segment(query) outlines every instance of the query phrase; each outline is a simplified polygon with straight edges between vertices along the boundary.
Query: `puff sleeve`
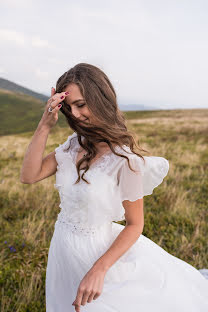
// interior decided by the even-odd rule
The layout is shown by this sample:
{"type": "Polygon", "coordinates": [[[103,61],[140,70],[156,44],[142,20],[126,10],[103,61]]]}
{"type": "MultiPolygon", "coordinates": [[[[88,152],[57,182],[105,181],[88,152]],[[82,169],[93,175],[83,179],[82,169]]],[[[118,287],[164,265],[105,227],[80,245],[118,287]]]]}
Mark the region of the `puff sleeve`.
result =
{"type": "Polygon", "coordinates": [[[128,155],[129,160],[132,168],[138,172],[134,172],[129,168],[127,159],[125,159],[120,168],[118,172],[118,180],[119,192],[121,201],[127,200],[132,201],[136,201],[136,200],[152,194],[154,189],[159,185],[160,185],[167,174],[169,170],[169,164],[168,160],[162,157],[156,156],[144,156],[145,162],[138,155],[132,154],[134,155],[128,155]]]}
{"type": "Polygon", "coordinates": [[[58,167],[62,165],[67,156],[67,153],[64,152],[65,149],[69,147],[70,143],[70,140],[76,136],[76,135],[75,131],[73,134],[69,135],[67,139],[64,143],[60,144],[59,145],[59,146],[55,148],[55,157],[58,164],[58,167]]]}

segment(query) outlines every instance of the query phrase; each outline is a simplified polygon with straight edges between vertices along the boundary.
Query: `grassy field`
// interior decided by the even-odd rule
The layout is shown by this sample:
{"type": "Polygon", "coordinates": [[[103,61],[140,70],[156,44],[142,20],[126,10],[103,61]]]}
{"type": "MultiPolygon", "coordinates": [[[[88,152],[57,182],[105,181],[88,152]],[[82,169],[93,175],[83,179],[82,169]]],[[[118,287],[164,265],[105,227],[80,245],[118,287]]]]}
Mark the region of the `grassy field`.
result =
{"type": "MultiPolygon", "coordinates": [[[[169,159],[170,169],[168,175],[160,186],[155,189],[153,195],[144,197],[145,224],[143,234],[155,242],[173,255],[189,263],[198,269],[208,268],[208,246],[207,242],[208,222],[208,110],[176,110],[172,111],[132,112],[126,113],[128,129],[135,133],[135,138],[139,140],[142,147],[150,152],[150,155],[161,156],[169,159]]],[[[19,178],[24,153],[34,132],[27,132],[19,134],[0,136],[1,151],[0,156],[0,207],[1,211],[0,224],[1,253],[0,264],[1,312],[45,312],[45,278],[48,250],[59,208],[59,200],[58,191],[54,188],[55,176],[53,176],[33,185],[27,185],[20,183],[19,178]]],[[[61,143],[65,141],[71,130],[56,125],[52,130],[48,139],[45,155],[52,151],[61,143]]]]}

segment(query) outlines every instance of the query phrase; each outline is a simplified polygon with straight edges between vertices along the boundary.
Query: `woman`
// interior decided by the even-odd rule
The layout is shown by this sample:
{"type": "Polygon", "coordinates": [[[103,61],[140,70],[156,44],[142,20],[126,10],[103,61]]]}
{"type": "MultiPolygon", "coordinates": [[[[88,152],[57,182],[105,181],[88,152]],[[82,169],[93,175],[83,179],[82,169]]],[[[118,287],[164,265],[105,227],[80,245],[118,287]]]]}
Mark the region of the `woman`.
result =
{"type": "Polygon", "coordinates": [[[43,115],[26,153],[21,172],[21,182],[26,183],[36,183],[56,173],[56,186],[60,196],[60,208],[49,250],[46,277],[46,312],[82,311],[99,312],[117,311],[122,312],[130,311],[161,312],[172,311],[203,312],[208,311],[208,281],[193,266],[170,254],[142,234],[144,225],[143,204],[143,197],[152,194],[154,188],[161,184],[169,169],[169,163],[167,159],[157,156],[143,156],[134,150],[135,145],[139,151],[146,151],[137,146],[131,133],[127,129],[123,115],[118,108],[115,90],[108,78],[100,69],[90,64],[80,63],[63,74],[57,81],[56,90],[52,90],[43,115]],[[74,132],[68,136],[67,140],[42,160],[48,134],[57,121],[59,109],[64,114],[69,125],[74,132]],[[125,219],[126,223],[125,227],[112,221],[120,221],[125,219]]]}

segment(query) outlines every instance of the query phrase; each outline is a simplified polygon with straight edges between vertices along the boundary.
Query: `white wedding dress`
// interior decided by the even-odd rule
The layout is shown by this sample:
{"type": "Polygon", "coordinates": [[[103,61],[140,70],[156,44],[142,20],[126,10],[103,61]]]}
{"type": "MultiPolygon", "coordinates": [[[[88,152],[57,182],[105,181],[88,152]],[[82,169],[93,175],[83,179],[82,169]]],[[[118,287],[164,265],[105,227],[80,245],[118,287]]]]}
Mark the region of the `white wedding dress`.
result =
{"type": "MultiPolygon", "coordinates": [[[[89,185],[81,179],[78,184],[74,184],[77,178],[76,163],[77,152],[80,147],[77,137],[75,131],[65,142],[55,149],[57,163],[56,182],[54,186],[58,189],[60,196],[60,212],[57,218],[54,231],[49,250],[46,274],[46,312],[74,312],[75,308],[72,304],[76,297],[80,282],[96,261],[106,252],[118,235],[125,227],[112,221],[120,221],[125,219],[124,215],[125,211],[121,201],[126,199],[132,201],[152,193],[154,188],[161,184],[169,169],[169,163],[166,158],[155,156],[144,156],[145,162],[138,156],[132,153],[128,146],[123,145],[124,150],[117,145],[116,151],[129,157],[132,168],[139,172],[135,173],[129,169],[127,160],[109,151],[93,162],[84,177],[91,183],[89,185]],[[69,152],[64,151],[71,141],[69,152]]],[[[194,267],[182,260],[170,254],[147,237],[141,234],[137,241],[110,267],[105,276],[103,289],[101,295],[91,302],[80,306],[80,311],[103,312],[208,312],[208,280],[194,267]]]]}

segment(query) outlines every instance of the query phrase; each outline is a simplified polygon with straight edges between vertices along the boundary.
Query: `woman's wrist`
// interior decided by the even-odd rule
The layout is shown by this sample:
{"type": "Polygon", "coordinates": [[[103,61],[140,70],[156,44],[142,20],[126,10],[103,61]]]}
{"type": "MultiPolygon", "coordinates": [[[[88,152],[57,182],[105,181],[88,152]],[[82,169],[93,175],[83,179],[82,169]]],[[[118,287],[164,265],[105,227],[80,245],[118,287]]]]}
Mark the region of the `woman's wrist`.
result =
{"type": "Polygon", "coordinates": [[[96,270],[106,273],[108,271],[109,267],[106,263],[105,264],[101,258],[99,259],[94,263],[93,268],[96,270]]]}
{"type": "Polygon", "coordinates": [[[51,128],[44,124],[41,123],[41,121],[38,125],[37,130],[39,132],[44,132],[49,133],[51,129],[51,128]]]}

